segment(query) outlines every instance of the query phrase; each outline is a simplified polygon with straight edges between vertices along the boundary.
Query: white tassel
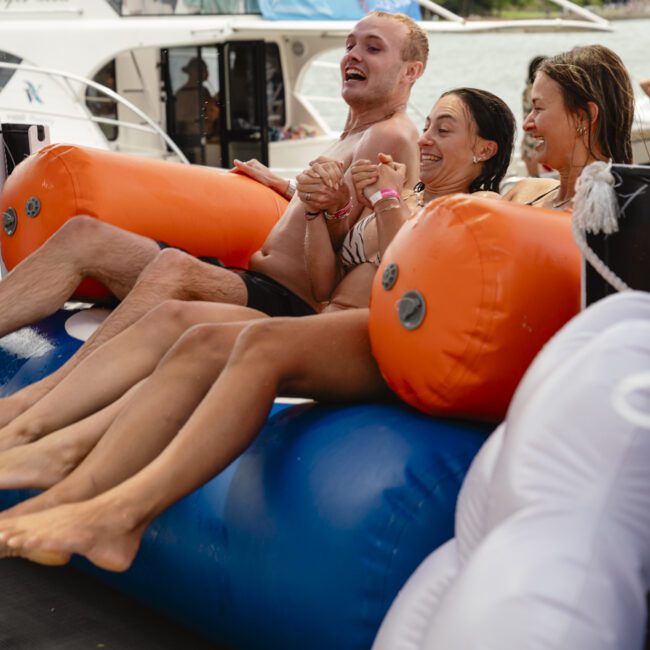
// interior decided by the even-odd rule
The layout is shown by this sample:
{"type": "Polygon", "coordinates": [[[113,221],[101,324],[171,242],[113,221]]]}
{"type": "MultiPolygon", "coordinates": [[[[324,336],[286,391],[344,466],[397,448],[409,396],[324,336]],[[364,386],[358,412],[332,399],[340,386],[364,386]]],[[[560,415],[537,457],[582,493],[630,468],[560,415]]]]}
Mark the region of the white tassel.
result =
{"type": "Polygon", "coordinates": [[[615,180],[611,172],[612,161],[607,163],[598,161],[591,164],[584,169],[577,182],[572,217],[572,227],[574,238],[584,257],[603,278],[614,288],[619,292],[631,290],[629,286],[604,263],[589,246],[586,240],[585,232],[596,234],[603,233],[608,235],[618,231],[618,201],[614,188],[615,180]]]}
{"type": "Polygon", "coordinates": [[[611,234],[618,231],[618,221],[619,211],[617,198],[614,189],[615,180],[611,172],[612,163],[598,161],[586,166],[577,181],[574,202],[573,219],[578,229],[594,234],[611,234]]]}

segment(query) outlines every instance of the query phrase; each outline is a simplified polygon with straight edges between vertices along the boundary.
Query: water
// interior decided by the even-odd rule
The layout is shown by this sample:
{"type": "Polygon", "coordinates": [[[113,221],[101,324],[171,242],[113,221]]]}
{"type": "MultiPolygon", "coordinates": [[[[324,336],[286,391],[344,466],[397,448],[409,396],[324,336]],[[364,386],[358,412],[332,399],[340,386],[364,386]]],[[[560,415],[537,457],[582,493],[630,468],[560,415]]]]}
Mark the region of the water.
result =
{"type": "MultiPolygon", "coordinates": [[[[613,23],[614,31],[610,33],[588,32],[449,34],[434,34],[430,36],[430,60],[424,75],[415,85],[412,93],[413,119],[419,126],[441,92],[459,86],[472,86],[486,89],[500,96],[510,107],[521,127],[521,98],[530,59],[537,54],[553,55],[579,45],[602,44],[614,50],[621,58],[631,74],[637,97],[642,98],[643,94],[639,87],[639,81],[650,76],[650,19],[618,21],[613,23]]],[[[337,97],[340,87],[338,70],[320,70],[306,81],[304,92],[337,97]]],[[[337,103],[325,103],[317,105],[334,129],[341,130],[346,115],[345,106],[337,103]]],[[[343,51],[328,52],[322,60],[338,63],[343,51]]]]}

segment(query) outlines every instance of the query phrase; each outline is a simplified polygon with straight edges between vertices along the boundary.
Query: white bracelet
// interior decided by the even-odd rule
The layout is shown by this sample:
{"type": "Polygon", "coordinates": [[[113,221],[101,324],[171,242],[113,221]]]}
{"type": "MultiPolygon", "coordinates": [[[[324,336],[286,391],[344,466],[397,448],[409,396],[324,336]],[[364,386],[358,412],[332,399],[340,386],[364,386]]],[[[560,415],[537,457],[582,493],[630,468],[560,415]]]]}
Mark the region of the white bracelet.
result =
{"type": "Polygon", "coordinates": [[[400,194],[396,190],[388,188],[384,188],[386,189],[381,189],[374,193],[369,197],[369,201],[373,208],[376,203],[384,198],[392,197],[400,199],[400,194]]]}
{"type": "Polygon", "coordinates": [[[288,179],[288,184],[287,188],[285,192],[285,196],[291,199],[294,195],[297,189],[297,186],[295,181],[290,179],[289,181],[288,179]]]}

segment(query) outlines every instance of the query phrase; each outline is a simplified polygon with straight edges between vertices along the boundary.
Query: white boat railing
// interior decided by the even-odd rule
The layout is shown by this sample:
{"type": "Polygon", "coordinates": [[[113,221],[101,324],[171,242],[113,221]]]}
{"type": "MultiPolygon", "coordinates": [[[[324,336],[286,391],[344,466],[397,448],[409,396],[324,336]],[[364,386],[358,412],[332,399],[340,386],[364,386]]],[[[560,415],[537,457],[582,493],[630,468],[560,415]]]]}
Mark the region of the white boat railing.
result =
{"type": "MultiPolygon", "coordinates": [[[[580,6],[570,0],[548,0],[548,1],[593,23],[602,27],[609,27],[609,21],[594,13],[590,10],[580,6]]],[[[465,24],[469,21],[431,0],[417,0],[419,5],[439,17],[449,21],[462,24],[465,24]]]]}
{"type": "MultiPolygon", "coordinates": [[[[14,63],[0,62],[0,69],[10,69],[41,74],[49,77],[62,79],[77,104],[84,107],[84,115],[69,113],[58,113],[40,109],[35,106],[30,106],[30,114],[35,114],[47,117],[58,117],[73,120],[88,121],[99,124],[108,124],[123,128],[151,133],[159,137],[171,150],[183,164],[190,164],[189,160],[178,146],[160,126],[144,112],[132,103],[111,89],[90,79],[77,75],[59,70],[39,67],[21,63],[14,63]],[[103,95],[120,104],[137,116],[144,124],[135,123],[92,115],[81,102],[69,81],[75,81],[98,91],[103,95]]],[[[14,106],[0,106],[0,111],[5,110],[11,111],[16,110],[14,106]]]]}

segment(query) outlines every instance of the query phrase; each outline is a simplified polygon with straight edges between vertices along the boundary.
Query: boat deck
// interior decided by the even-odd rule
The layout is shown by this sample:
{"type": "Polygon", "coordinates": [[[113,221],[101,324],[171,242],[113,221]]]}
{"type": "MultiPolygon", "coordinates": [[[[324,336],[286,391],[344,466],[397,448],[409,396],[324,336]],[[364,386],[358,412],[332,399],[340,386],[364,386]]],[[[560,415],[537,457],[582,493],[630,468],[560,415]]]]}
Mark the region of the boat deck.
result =
{"type": "Polygon", "coordinates": [[[13,558],[0,561],[0,650],[178,650],[185,647],[194,650],[220,650],[217,646],[144,607],[131,599],[70,567],[48,568],[13,558]]]}

